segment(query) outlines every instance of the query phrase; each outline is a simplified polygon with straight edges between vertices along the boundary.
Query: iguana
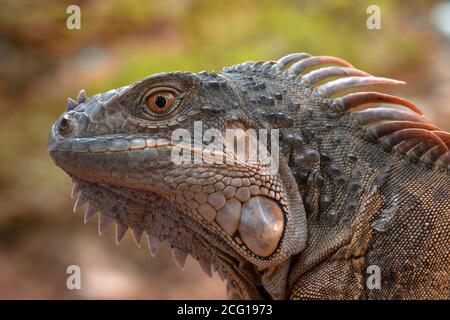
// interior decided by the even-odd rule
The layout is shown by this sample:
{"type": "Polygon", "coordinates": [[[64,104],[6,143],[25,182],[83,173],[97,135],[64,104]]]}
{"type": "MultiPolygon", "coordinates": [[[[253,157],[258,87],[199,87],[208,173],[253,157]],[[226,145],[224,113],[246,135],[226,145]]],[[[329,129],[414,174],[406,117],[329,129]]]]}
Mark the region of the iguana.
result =
{"type": "MultiPolygon", "coordinates": [[[[232,299],[449,299],[450,181],[450,134],[427,121],[415,105],[399,97],[372,91],[362,91],[361,87],[401,84],[405,82],[370,75],[335,57],[293,53],[274,61],[247,62],[224,68],[220,73],[202,71],[198,73],[181,72],[159,73],[127,86],[89,97],[81,89],[76,101],[68,98],[67,109],[53,125],[49,138],[48,150],[54,162],[72,177],[74,184],[72,196],[79,195],[74,210],[86,203],[85,220],[99,212],[99,234],[115,221],[117,242],[130,227],[137,244],[145,231],[152,257],[163,240],[170,244],[176,263],[183,268],[187,254],[196,259],[209,276],[213,270],[226,280],[228,296],[232,299]],[[189,160],[200,154],[200,161],[176,163],[172,158],[182,152],[172,135],[177,130],[198,137],[207,146],[215,141],[202,135],[211,129],[222,134],[228,129],[237,129],[233,142],[249,141],[246,132],[253,129],[277,130],[279,140],[271,140],[266,146],[279,146],[277,171],[269,170],[267,162],[237,160],[234,146],[208,155],[235,161],[210,162],[200,143],[188,145],[189,160]],[[378,286],[370,286],[370,277],[379,271],[378,286]]],[[[245,144],[245,156],[250,153],[245,144]]]]}

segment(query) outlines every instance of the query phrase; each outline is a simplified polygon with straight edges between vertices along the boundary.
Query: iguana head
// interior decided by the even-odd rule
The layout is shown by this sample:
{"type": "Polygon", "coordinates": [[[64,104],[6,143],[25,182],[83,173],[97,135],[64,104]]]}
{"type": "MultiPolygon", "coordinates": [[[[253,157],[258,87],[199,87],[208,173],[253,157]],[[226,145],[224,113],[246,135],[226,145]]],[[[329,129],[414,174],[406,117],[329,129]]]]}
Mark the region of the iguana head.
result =
{"type": "Polygon", "coordinates": [[[394,151],[398,157],[443,171],[450,167],[450,135],[428,122],[417,107],[401,98],[376,92],[360,92],[341,95],[347,90],[366,86],[400,84],[404,82],[371,76],[338,58],[295,53],[270,62],[248,62],[224,69],[220,74],[203,72],[197,74],[180,72],[156,74],[134,84],[88,98],[82,90],[76,100],[68,99],[68,108],[53,125],[48,148],[54,162],[74,179],[74,195],[80,193],[74,209],[88,202],[85,219],[99,211],[99,233],[114,221],[117,226],[117,241],[130,227],[138,244],[143,232],[147,233],[150,252],[155,253],[161,241],[167,240],[173,249],[175,259],[181,267],[188,253],[193,256],[207,273],[211,274],[211,266],[227,279],[232,298],[283,298],[287,294],[289,270],[290,282],[351,239],[359,211],[378,202],[372,200],[388,167],[375,161],[373,155],[394,151]],[[366,107],[374,103],[394,104],[410,110],[381,107],[366,107]],[[308,243],[306,247],[306,221],[308,221],[308,243]],[[361,146],[370,146],[370,152],[365,152],[361,146]]]}
{"type": "Polygon", "coordinates": [[[305,217],[301,199],[290,171],[283,156],[278,154],[278,132],[269,130],[261,140],[250,140],[257,137],[260,129],[270,128],[257,111],[259,102],[250,101],[241,82],[229,75],[203,72],[197,74],[176,72],[157,74],[125,87],[88,97],[81,90],[77,100],[68,99],[68,107],[51,128],[48,149],[55,163],[72,177],[74,184],[73,195],[80,193],[74,209],[88,202],[85,219],[99,211],[99,230],[100,234],[113,220],[117,225],[117,242],[130,227],[138,244],[143,231],[147,234],[150,253],[155,253],[161,241],[167,240],[172,247],[176,262],[183,267],[187,253],[198,260],[205,271],[210,274],[211,266],[227,279],[229,286],[245,295],[261,285],[263,276],[303,249],[306,240],[305,217]],[[249,159],[253,151],[265,146],[273,152],[262,162],[260,157],[249,159]]]}

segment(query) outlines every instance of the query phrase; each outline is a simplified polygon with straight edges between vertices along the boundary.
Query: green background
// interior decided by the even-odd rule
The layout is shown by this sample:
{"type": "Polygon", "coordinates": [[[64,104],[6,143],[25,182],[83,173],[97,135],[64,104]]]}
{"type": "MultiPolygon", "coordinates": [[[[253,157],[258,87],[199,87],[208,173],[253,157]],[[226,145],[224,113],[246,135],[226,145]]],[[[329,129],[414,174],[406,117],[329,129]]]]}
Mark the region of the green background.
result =
{"type": "Polygon", "coordinates": [[[102,238],[98,237],[95,220],[83,226],[81,213],[71,214],[73,203],[69,197],[71,186],[70,179],[52,163],[46,152],[47,137],[51,125],[64,110],[66,97],[75,97],[81,88],[92,94],[122,86],[157,72],[181,70],[193,71],[208,70],[220,71],[222,67],[249,60],[273,60],[291,52],[306,52],[316,55],[335,55],[370,73],[407,81],[409,85],[394,92],[409,98],[425,111],[426,115],[444,129],[450,130],[450,65],[449,40],[435,30],[431,23],[431,12],[437,1],[266,1],[169,0],[153,1],[78,1],[81,11],[81,30],[67,30],[66,25],[66,8],[74,1],[1,1],[0,20],[0,286],[0,298],[225,298],[224,284],[216,276],[209,281],[193,260],[188,260],[186,272],[181,272],[175,266],[166,247],[153,259],[142,249],[136,248],[129,234],[116,249],[112,227],[102,238]],[[66,267],[72,264],[80,265],[82,272],[82,290],[69,291],[66,287],[66,267]],[[367,6],[377,4],[381,10],[382,30],[370,30],[366,28],[367,6]]]}

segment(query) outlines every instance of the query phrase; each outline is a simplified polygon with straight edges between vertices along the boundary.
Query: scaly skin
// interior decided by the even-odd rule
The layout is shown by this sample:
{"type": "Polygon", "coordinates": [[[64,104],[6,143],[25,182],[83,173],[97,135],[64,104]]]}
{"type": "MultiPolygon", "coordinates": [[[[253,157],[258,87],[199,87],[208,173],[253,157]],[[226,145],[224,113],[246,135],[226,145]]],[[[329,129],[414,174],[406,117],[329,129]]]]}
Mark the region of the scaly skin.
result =
{"type": "MultiPolygon", "coordinates": [[[[450,135],[426,121],[415,106],[400,98],[371,93],[332,98],[345,89],[374,84],[401,84],[394,80],[372,77],[337,58],[293,54],[272,62],[245,63],[224,69],[221,74],[203,72],[196,74],[182,72],[157,74],[128,86],[88,98],[81,91],[77,102],[69,98],[68,109],[53,125],[49,140],[49,151],[55,163],[73,178],[76,192],[81,191],[76,208],[88,201],[87,218],[100,211],[99,230],[116,221],[118,241],[129,227],[138,242],[143,232],[148,234],[150,251],[154,255],[161,240],[169,240],[178,264],[183,265],[187,253],[193,256],[209,274],[211,266],[227,281],[229,297],[243,299],[411,299],[449,299],[450,175],[450,135]],[[177,151],[171,134],[177,129],[186,129],[192,137],[214,128],[224,134],[229,128],[248,129],[279,129],[280,141],[279,167],[277,172],[271,171],[267,163],[241,160],[227,148],[219,155],[234,162],[174,164],[171,152],[177,151]],[[381,289],[369,290],[366,285],[367,267],[377,265],[381,271],[381,289]],[[372,102],[396,103],[411,109],[407,113],[381,108],[362,110],[354,108],[372,102]],[[168,109],[155,110],[149,107],[150,100],[164,92],[175,98],[168,109]],[[324,80],[337,76],[343,78],[320,85],[324,80]],[[326,63],[344,67],[322,67],[326,63]],[[202,121],[202,130],[193,123],[202,121]]],[[[189,152],[199,152],[199,146],[193,146],[189,152]]]]}

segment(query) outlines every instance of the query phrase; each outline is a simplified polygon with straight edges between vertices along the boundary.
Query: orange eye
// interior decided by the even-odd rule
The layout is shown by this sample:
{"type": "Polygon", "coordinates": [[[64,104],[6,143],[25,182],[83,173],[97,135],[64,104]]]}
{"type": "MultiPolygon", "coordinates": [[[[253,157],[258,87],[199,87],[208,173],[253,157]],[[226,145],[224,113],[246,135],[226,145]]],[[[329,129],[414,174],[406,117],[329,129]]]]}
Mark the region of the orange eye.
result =
{"type": "Polygon", "coordinates": [[[167,110],[173,104],[175,97],[171,92],[167,91],[159,91],[161,92],[156,92],[150,95],[146,103],[152,112],[159,113],[161,113],[167,110]]]}

